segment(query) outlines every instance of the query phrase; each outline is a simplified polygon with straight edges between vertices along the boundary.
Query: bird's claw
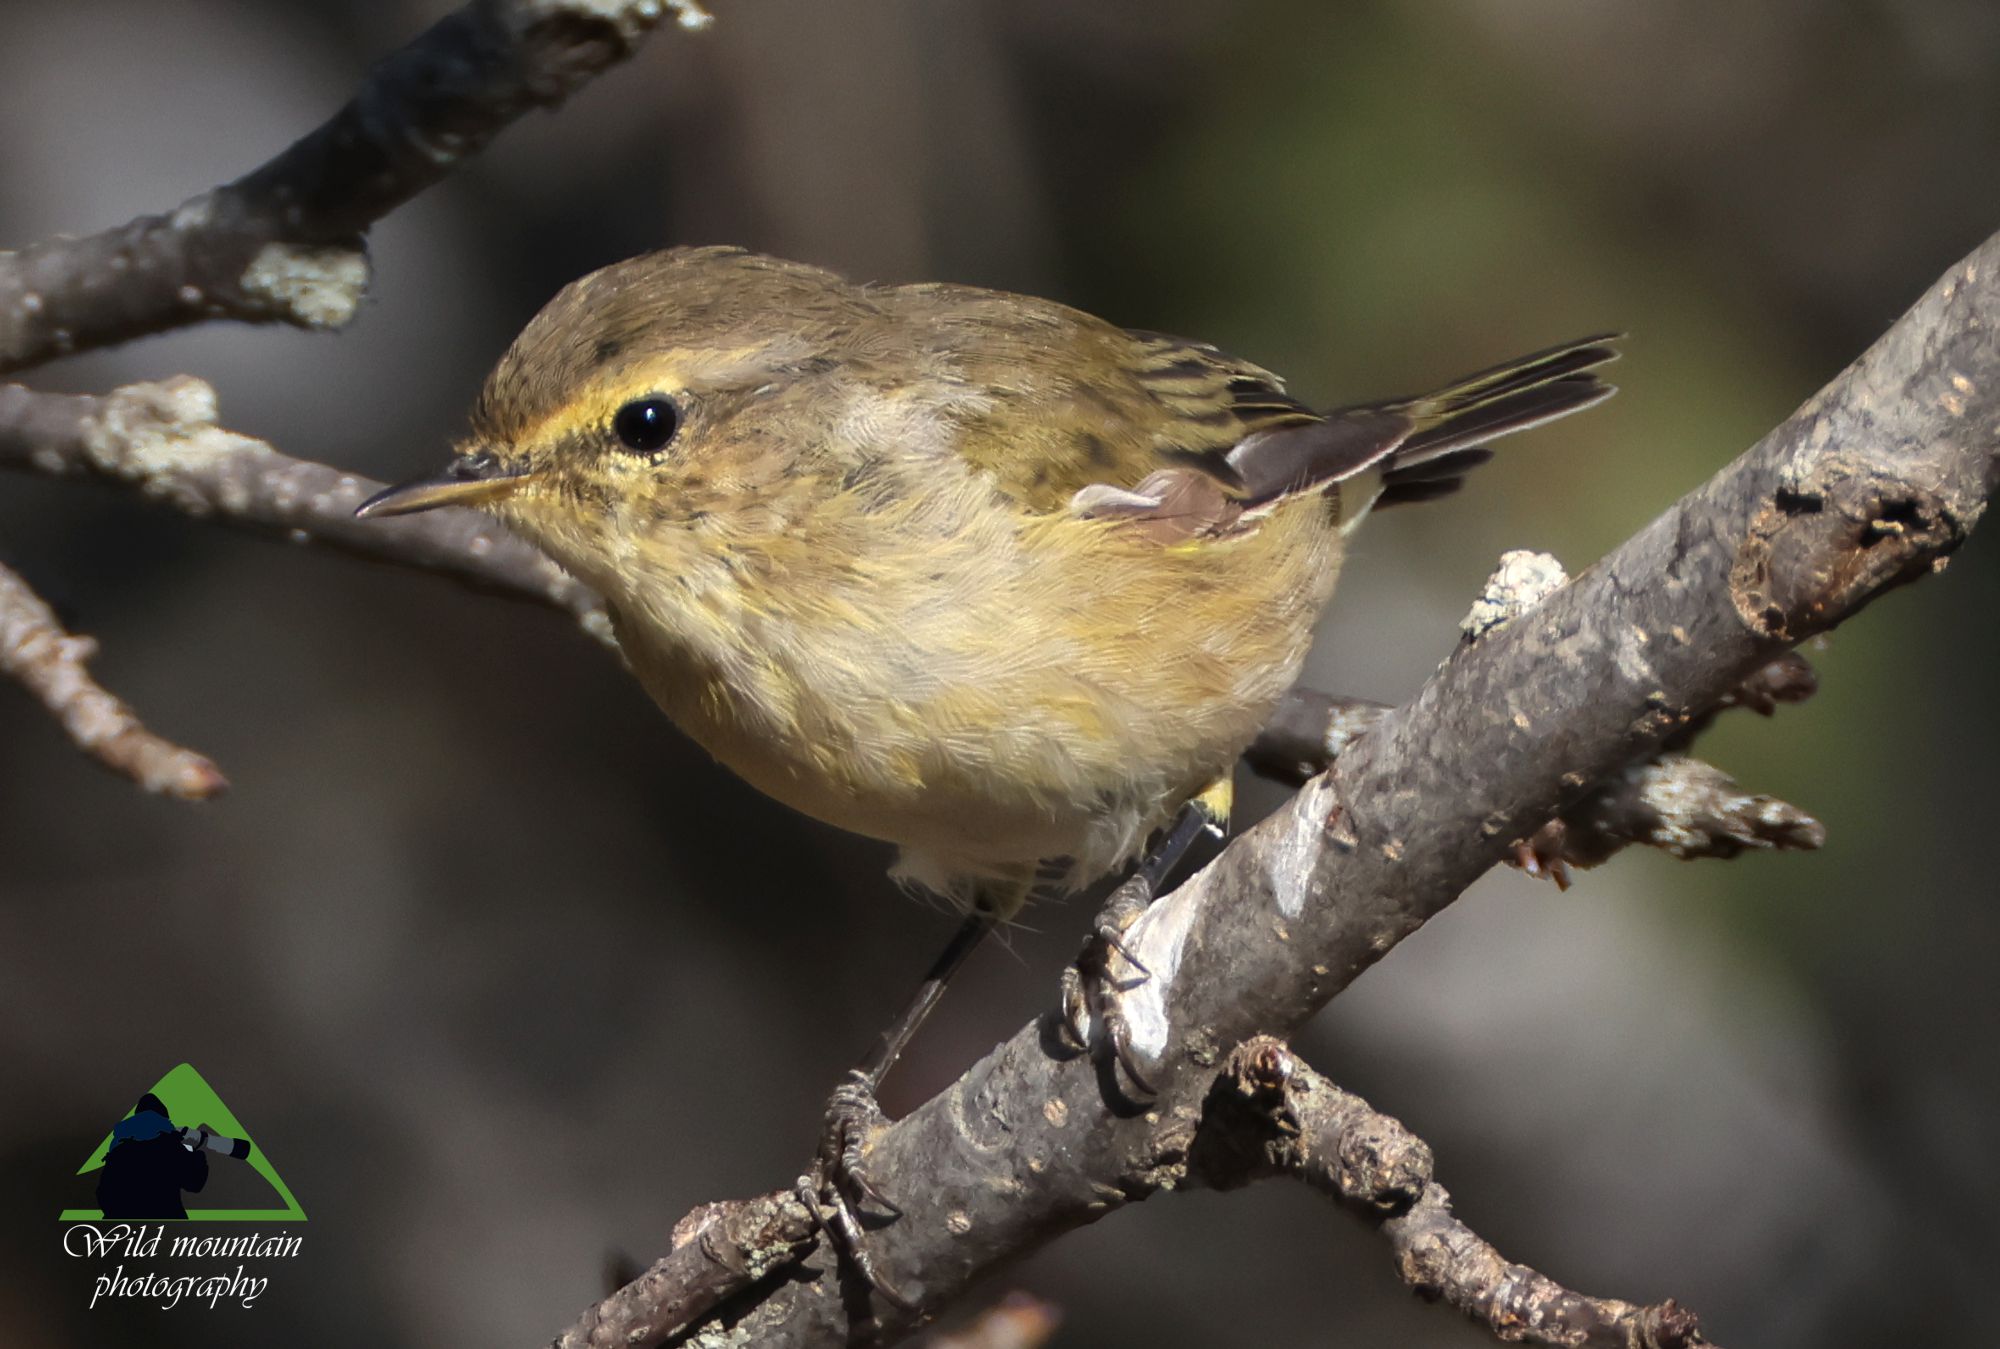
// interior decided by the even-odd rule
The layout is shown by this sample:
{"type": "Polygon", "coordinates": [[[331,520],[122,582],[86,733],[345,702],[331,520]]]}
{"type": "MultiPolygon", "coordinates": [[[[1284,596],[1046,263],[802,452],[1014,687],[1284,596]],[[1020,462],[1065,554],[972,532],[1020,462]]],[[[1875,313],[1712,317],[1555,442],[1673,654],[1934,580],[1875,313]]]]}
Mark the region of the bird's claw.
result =
{"type": "Polygon", "coordinates": [[[1151,978],[1151,973],[1125,940],[1132,927],[1153,901],[1152,887],[1143,875],[1134,875],[1115,890],[1098,915],[1077,959],[1062,972],[1062,1024],[1066,1039],[1080,1053],[1093,1048],[1093,1027],[1132,1089],[1133,1098],[1149,1100],[1158,1094],[1132,1042],[1130,1027],[1120,1004],[1125,995],[1151,978]],[[1121,962],[1127,969],[1114,972],[1114,962],[1121,962]]]}
{"type": "Polygon", "coordinates": [[[879,1271],[872,1257],[860,1210],[863,1204],[885,1213],[891,1220],[902,1215],[902,1209],[887,1197],[868,1172],[865,1153],[869,1139],[888,1123],[867,1077],[857,1070],[837,1087],[828,1101],[819,1147],[811,1168],[797,1180],[799,1197],[828,1239],[838,1259],[860,1277],[873,1292],[907,1313],[917,1306],[879,1271]]]}

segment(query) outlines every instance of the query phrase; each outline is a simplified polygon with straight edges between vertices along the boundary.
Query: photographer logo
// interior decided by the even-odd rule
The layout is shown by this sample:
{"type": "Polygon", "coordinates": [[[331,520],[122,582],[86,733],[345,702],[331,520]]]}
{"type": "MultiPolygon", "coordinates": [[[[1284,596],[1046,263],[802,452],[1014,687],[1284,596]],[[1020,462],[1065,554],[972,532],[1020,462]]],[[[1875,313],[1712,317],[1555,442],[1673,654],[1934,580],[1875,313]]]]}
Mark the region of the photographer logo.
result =
{"type": "MultiPolygon", "coordinates": [[[[88,1305],[94,1307],[108,1299],[145,1299],[167,1308],[189,1303],[253,1305],[269,1284],[270,1261],[295,1258],[304,1241],[283,1228],[225,1236],[169,1227],[173,1223],[252,1222],[261,1224],[303,1222],[307,1216],[273,1165],[226,1104],[190,1064],[183,1063],[166,1074],[138,1099],[79,1168],[78,1177],[94,1175],[95,1207],[62,1210],[64,1254],[100,1263],[88,1305]],[[184,1196],[197,1195],[209,1184],[211,1163],[218,1167],[243,1167],[262,1180],[278,1203],[265,1207],[188,1208],[184,1196]]],[[[241,1179],[229,1188],[244,1190],[241,1179]]]]}

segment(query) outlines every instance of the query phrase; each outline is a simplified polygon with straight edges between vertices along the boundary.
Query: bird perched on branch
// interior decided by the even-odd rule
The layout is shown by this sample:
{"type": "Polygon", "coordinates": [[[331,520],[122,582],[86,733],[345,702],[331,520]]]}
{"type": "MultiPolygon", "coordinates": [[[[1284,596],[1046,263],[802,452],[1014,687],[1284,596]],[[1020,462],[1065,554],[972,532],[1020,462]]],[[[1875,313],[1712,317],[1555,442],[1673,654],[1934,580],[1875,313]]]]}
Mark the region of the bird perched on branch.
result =
{"type": "MultiPolygon", "coordinates": [[[[767,794],[819,819],[899,846],[898,877],[951,900],[970,916],[916,1001],[837,1101],[834,1151],[853,1164],[876,1084],[965,952],[1040,886],[1069,891],[1126,865],[1162,834],[1137,887],[1148,892],[1196,829],[1226,817],[1230,768],[1293,681],[1340,569],[1343,537],[1369,510],[1450,493],[1496,437],[1586,408],[1612,392],[1591,373],[1616,353],[1596,336],[1469,376],[1433,393],[1323,412],[1294,399],[1275,375],[1205,344],[1120,327],[1049,301],[953,285],[856,286],[824,270],[732,249],[699,247],[645,254],[573,282],[530,322],[487,380],[465,441],[443,474],[378,494],[361,514],[388,515],[458,503],[494,513],[604,595],[626,662],[669,716],[713,755],[767,794]]],[[[1127,892],[1099,928],[1109,945],[1150,894],[1127,892]]],[[[1144,1073],[1113,1039],[1129,1075],[1144,1073]]]]}

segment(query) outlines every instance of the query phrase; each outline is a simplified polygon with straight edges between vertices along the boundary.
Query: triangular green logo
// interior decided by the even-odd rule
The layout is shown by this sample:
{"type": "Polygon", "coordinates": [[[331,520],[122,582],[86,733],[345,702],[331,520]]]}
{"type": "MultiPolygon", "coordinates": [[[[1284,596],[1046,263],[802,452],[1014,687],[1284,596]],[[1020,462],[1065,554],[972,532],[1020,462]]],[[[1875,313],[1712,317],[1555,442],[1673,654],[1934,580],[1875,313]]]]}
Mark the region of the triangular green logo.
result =
{"type": "MultiPolygon", "coordinates": [[[[217,1134],[249,1141],[249,1153],[244,1160],[270,1184],[284,1206],[261,1209],[188,1209],[188,1220],[229,1221],[307,1220],[305,1213],[272,1164],[222,1100],[192,1065],[183,1062],[163,1076],[151,1089],[176,1122],[197,1122],[209,1125],[217,1134]]],[[[114,1138],[109,1132],[76,1174],[83,1175],[102,1168],[114,1138]]],[[[104,1216],[100,1209],[64,1209],[60,1221],[98,1221],[104,1216]]]]}

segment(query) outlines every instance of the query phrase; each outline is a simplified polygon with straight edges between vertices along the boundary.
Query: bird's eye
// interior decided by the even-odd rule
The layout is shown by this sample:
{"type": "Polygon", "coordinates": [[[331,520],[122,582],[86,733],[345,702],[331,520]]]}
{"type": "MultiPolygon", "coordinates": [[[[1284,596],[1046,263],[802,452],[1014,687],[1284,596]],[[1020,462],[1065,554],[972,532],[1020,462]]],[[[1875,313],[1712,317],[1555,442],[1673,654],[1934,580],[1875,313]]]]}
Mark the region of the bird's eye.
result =
{"type": "Polygon", "coordinates": [[[613,433],[625,447],[635,452],[652,453],[661,449],[671,440],[681,420],[677,409],[670,399],[654,396],[628,402],[617,411],[612,422],[613,433]]]}

